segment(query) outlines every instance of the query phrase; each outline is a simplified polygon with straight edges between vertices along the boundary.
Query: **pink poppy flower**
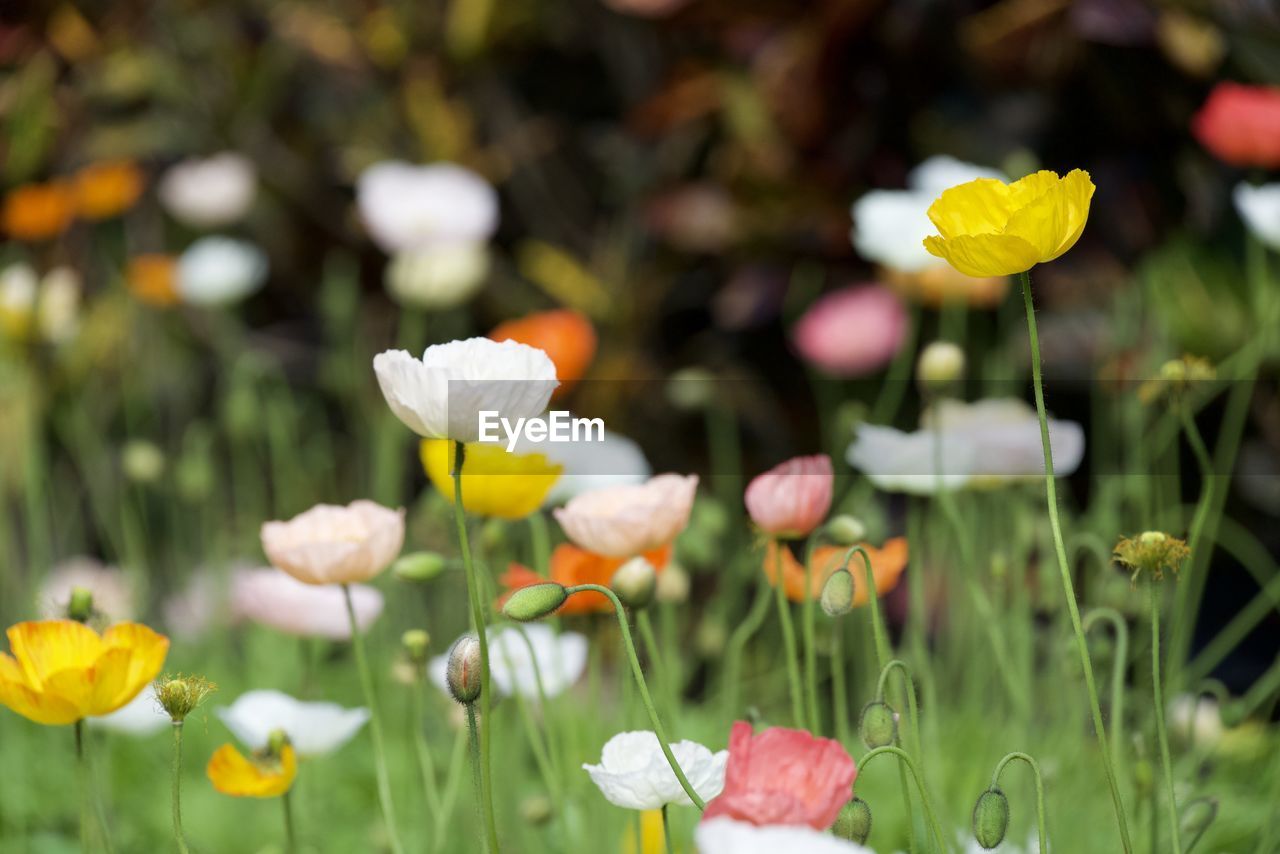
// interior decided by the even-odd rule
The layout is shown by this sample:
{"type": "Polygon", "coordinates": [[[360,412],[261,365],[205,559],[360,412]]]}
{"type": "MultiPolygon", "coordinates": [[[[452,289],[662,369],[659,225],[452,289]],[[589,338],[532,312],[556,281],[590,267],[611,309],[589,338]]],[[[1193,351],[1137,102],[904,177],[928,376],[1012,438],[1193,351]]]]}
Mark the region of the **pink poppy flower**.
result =
{"type": "Polygon", "coordinates": [[[840,377],[853,377],[871,374],[888,364],[902,345],[909,318],[900,300],[892,291],[878,285],[857,285],[838,290],[820,297],[799,319],[792,331],[794,345],[802,358],[828,373],[840,377]]]}
{"type": "Polygon", "coordinates": [[[262,524],[260,536],[263,549],[271,563],[300,581],[310,584],[341,584],[366,581],[381,573],[399,555],[404,539],[404,509],[393,510],[367,500],[358,500],[346,506],[320,504],[287,521],[273,521],[262,524]]]}
{"type": "Polygon", "coordinates": [[[662,474],[638,485],[620,485],[592,490],[578,495],[554,513],[569,539],[584,550],[608,557],[632,557],[668,544],[687,526],[698,482],[697,475],[662,474]]]}
{"type": "Polygon", "coordinates": [[[841,808],[851,799],[856,770],[854,761],[839,743],[830,739],[814,737],[807,731],[773,727],[755,735],[749,722],[738,721],[732,727],[724,790],[721,795],[709,803],[702,817],[703,821],[721,816],[758,825],[805,825],[824,831],[834,823],[841,808]]]}
{"type": "Polygon", "coordinates": [[[830,508],[833,488],[833,470],[830,458],[826,454],[793,458],[754,478],[745,490],[745,504],[754,523],[765,532],[774,536],[787,539],[801,538],[807,535],[823,522],[830,508]]]}
{"type": "Polygon", "coordinates": [[[91,557],[77,556],[69,559],[54,567],[41,585],[37,597],[38,612],[46,619],[66,618],[72,591],[78,587],[87,589],[93,596],[93,608],[110,623],[131,620],[136,614],[137,595],[134,585],[122,571],[114,567],[106,567],[91,557]]]}
{"type": "MultiPolygon", "coordinates": [[[[286,634],[303,637],[315,637],[333,640],[349,640],[352,634],[342,590],[333,585],[319,586],[304,583],[277,569],[238,570],[233,577],[231,588],[231,611],[237,619],[248,619],[286,634]]],[[[363,633],[380,617],[384,605],[383,595],[376,588],[357,584],[350,587],[357,625],[363,633]]]]}
{"type": "Polygon", "coordinates": [[[1273,168],[1280,167],[1280,88],[1244,85],[1230,82],[1223,82],[1216,85],[1192,121],[1191,130],[1204,147],[1225,163],[1241,167],[1273,168]]]}

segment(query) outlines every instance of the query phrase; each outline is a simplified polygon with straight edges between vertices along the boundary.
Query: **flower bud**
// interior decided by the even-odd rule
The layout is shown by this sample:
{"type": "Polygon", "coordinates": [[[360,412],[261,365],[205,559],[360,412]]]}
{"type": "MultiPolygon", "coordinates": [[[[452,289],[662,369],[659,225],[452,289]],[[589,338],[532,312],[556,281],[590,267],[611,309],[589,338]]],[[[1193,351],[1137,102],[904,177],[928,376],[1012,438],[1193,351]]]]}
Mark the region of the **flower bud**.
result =
{"type": "Polygon", "coordinates": [[[458,638],[449,650],[446,669],[446,683],[451,694],[457,702],[463,705],[469,705],[477,699],[481,691],[481,663],[479,639],[473,635],[467,634],[458,638]]]}
{"type": "Polygon", "coordinates": [[[1007,798],[998,787],[993,786],[981,795],[975,805],[972,818],[975,839],[982,848],[989,850],[998,846],[1005,838],[1009,821],[1009,806],[1007,798]]]}
{"type": "Polygon", "coordinates": [[[154,684],[156,699],[174,723],[182,723],[185,719],[206,697],[217,689],[216,685],[199,676],[168,676],[158,679],[154,684]]]}
{"type": "Polygon", "coordinates": [[[890,706],[882,701],[877,700],[869,703],[864,707],[859,724],[860,736],[868,748],[874,749],[879,747],[892,745],[896,741],[897,733],[897,721],[895,713],[890,706]]]}
{"type": "Polygon", "coordinates": [[[651,563],[642,556],[637,556],[625,562],[615,572],[610,581],[609,586],[626,606],[634,610],[642,610],[653,601],[656,588],[656,571],[651,563]]]}
{"type": "Polygon", "coordinates": [[[668,381],[666,391],[667,398],[672,405],[678,409],[689,411],[694,411],[704,408],[715,399],[715,377],[709,370],[698,367],[689,367],[677,371],[671,375],[668,381]]]}
{"type": "Polygon", "coordinates": [[[532,826],[542,826],[551,818],[553,811],[553,804],[546,795],[532,795],[522,800],[519,805],[519,812],[523,821],[532,826]]]}
{"type": "Polygon", "coordinates": [[[841,514],[834,517],[828,522],[826,532],[829,539],[836,545],[850,547],[863,541],[866,536],[866,528],[861,520],[849,514],[841,514]]]}
{"type": "Polygon", "coordinates": [[[432,580],[443,572],[446,566],[445,558],[437,553],[424,551],[407,554],[402,556],[393,563],[391,570],[394,577],[401,581],[413,583],[422,583],[432,580]]]}
{"type": "Polygon", "coordinates": [[[563,605],[568,596],[566,588],[557,582],[542,582],[518,589],[513,592],[503,606],[502,613],[509,618],[521,622],[527,622],[537,620],[547,616],[563,605]]]}
{"type": "Polygon", "coordinates": [[[689,597],[691,583],[689,573],[679,564],[675,562],[669,562],[662,572],[657,575],[655,596],[658,602],[674,604],[681,604],[687,601],[689,597]]]}
{"type": "Polygon", "coordinates": [[[821,591],[820,602],[822,609],[827,616],[835,618],[849,613],[852,609],[855,588],[855,584],[852,574],[846,569],[840,568],[829,576],[821,591]]]}
{"type": "Polygon", "coordinates": [[[916,368],[916,377],[919,384],[926,389],[940,392],[962,379],[966,365],[966,358],[963,350],[954,343],[943,341],[935,341],[926,346],[919,357],[916,368]]]}
{"type": "Polygon", "coordinates": [[[267,744],[267,751],[270,756],[274,757],[278,757],[282,754],[284,747],[290,744],[291,742],[286,732],[281,729],[275,729],[269,733],[267,744]]]}
{"type": "Polygon", "coordinates": [[[410,661],[414,664],[420,666],[426,662],[430,641],[429,633],[421,629],[412,629],[404,632],[401,637],[401,645],[410,661]]]}
{"type": "Polygon", "coordinates": [[[870,834],[872,826],[872,815],[869,805],[862,799],[856,797],[843,806],[831,831],[837,836],[853,841],[861,845],[865,844],[870,834]]]}
{"type": "Polygon", "coordinates": [[[68,618],[82,623],[88,622],[93,613],[93,594],[89,589],[79,586],[74,586],[71,591],[67,611],[68,618]]]}

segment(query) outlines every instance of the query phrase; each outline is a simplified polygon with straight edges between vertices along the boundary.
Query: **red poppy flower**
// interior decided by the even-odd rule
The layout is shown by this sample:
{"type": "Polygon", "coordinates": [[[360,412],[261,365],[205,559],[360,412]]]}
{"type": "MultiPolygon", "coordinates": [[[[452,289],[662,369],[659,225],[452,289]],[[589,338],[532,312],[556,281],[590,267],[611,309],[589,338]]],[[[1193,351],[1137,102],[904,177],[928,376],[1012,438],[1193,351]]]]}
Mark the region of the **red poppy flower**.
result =
{"type": "Polygon", "coordinates": [[[1192,129],[1198,140],[1220,160],[1235,166],[1273,168],[1280,167],[1280,88],[1243,85],[1224,81],[1215,87],[1193,120],[1192,129]]]}

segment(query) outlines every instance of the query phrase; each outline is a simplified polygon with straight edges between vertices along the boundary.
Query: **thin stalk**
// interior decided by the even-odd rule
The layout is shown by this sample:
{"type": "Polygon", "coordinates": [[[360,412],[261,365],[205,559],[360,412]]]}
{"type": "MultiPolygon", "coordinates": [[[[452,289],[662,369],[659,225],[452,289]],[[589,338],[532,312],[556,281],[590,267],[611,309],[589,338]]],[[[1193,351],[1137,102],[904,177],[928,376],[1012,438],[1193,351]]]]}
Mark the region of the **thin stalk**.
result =
{"type": "MultiPolygon", "coordinates": [[[[484,789],[479,731],[477,724],[477,717],[474,703],[466,703],[465,707],[466,713],[470,764],[472,773],[473,787],[476,794],[475,806],[478,824],[486,824],[484,813],[484,789]]],[[[485,838],[486,850],[492,853],[493,849],[489,847],[489,840],[485,838]]]]}
{"type": "Polygon", "coordinates": [[[651,671],[655,672],[655,680],[667,714],[675,716],[677,701],[669,681],[669,674],[665,666],[647,609],[637,611],[635,615],[637,627],[649,661],[651,671]]]}
{"type": "Polygon", "coordinates": [[[771,597],[770,584],[757,585],[755,598],[746,616],[732,632],[726,645],[725,658],[725,717],[736,717],[742,654],[747,643],[761,627],[767,615],[771,597]]]}
{"type": "Polygon", "coordinates": [[[1111,623],[1116,643],[1113,660],[1110,695],[1112,727],[1111,736],[1111,746],[1118,766],[1123,750],[1125,678],[1128,662],[1129,637],[1127,625],[1122,615],[1113,608],[1101,607],[1092,610],[1084,616],[1083,627],[1086,634],[1095,623],[1104,620],[1111,623]]]}
{"type": "MultiPolygon", "coordinates": [[[[1201,554],[1201,549],[1212,550],[1212,545],[1204,542],[1205,525],[1216,503],[1217,478],[1214,473],[1212,459],[1194,418],[1185,402],[1179,402],[1177,406],[1180,423],[1195,457],[1201,478],[1201,493],[1197,502],[1188,534],[1188,546],[1194,557],[1190,571],[1197,576],[1207,565],[1209,554],[1201,554]]],[[[1194,576],[1178,586],[1174,599],[1174,624],[1171,651],[1176,657],[1190,650],[1189,639],[1194,629],[1195,617],[1190,597],[1195,591],[1194,576]]],[[[1175,658],[1170,665],[1180,672],[1184,667],[1183,658],[1175,658]]]]}
{"type": "Polygon", "coordinates": [[[789,607],[784,590],[783,565],[781,550],[786,546],[780,541],[774,539],[775,557],[774,599],[783,638],[789,689],[793,718],[797,726],[804,726],[806,722],[796,641],[789,607]]]}
{"type": "Polygon", "coordinates": [[[805,564],[804,599],[802,607],[802,634],[804,646],[804,676],[805,694],[809,717],[809,730],[816,735],[821,735],[821,724],[818,706],[816,649],[816,602],[812,594],[813,552],[814,537],[811,537],[805,549],[805,564]]]}
{"type": "Polygon", "coordinates": [[[675,848],[672,841],[669,820],[668,809],[668,805],[664,804],[661,808],[662,822],[666,854],[675,854],[675,848]]]}
{"type": "Polygon", "coordinates": [[[832,633],[831,682],[833,712],[835,719],[835,729],[837,740],[843,745],[847,745],[850,740],[848,721],[849,715],[847,689],[845,678],[845,664],[843,636],[844,632],[844,624],[840,619],[836,619],[832,633]]]}
{"type": "Polygon", "coordinates": [[[1176,854],[1182,854],[1177,806],[1174,788],[1172,766],[1165,723],[1165,700],[1161,685],[1160,628],[1160,587],[1152,581],[1150,589],[1152,659],[1152,675],[1154,710],[1157,739],[1160,750],[1167,798],[1171,838],[1171,850],[1176,854]]]}
{"type": "Polygon", "coordinates": [[[428,685],[424,671],[415,684],[411,686],[411,722],[414,744],[428,809],[431,814],[434,828],[443,822],[441,797],[434,762],[424,728],[425,714],[423,697],[428,685]]]}
{"type": "Polygon", "coordinates": [[[490,669],[487,634],[479,580],[472,559],[469,541],[466,529],[462,490],[462,472],[465,460],[465,444],[456,441],[454,463],[452,472],[454,485],[454,515],[465,571],[473,625],[480,649],[480,717],[478,737],[480,788],[484,822],[491,854],[497,854],[499,849],[493,803],[490,752],[490,722],[491,698],[490,669]]]}
{"type": "Polygon", "coordinates": [[[283,809],[283,816],[285,831],[285,848],[286,854],[293,854],[296,850],[296,838],[291,799],[292,793],[286,790],[281,797],[283,809]]]}
{"type": "Polygon", "coordinates": [[[541,511],[536,511],[527,517],[527,521],[530,537],[530,546],[532,553],[532,562],[536,572],[544,578],[549,577],[550,537],[546,518],[541,511]]]}
{"type": "Polygon", "coordinates": [[[882,746],[869,751],[857,764],[860,771],[864,773],[871,760],[881,755],[890,754],[896,756],[909,771],[915,783],[925,810],[927,820],[938,847],[939,854],[945,854],[948,849],[931,803],[915,764],[910,755],[900,748],[895,746],[882,746]]]}
{"type": "Polygon", "coordinates": [[[1036,805],[1038,844],[1038,851],[1042,854],[1048,854],[1044,799],[1044,791],[1041,771],[1037,761],[1028,754],[1020,752],[1011,752],[1001,759],[994,770],[992,778],[992,786],[997,787],[1004,769],[1011,761],[1020,760],[1029,766],[1033,774],[1036,796],[1036,805]]]}
{"type": "Polygon", "coordinates": [[[594,584],[583,584],[567,588],[566,592],[570,595],[584,591],[594,591],[604,595],[613,603],[620,630],[622,643],[630,661],[635,682],[661,748],[674,774],[691,801],[700,810],[705,809],[705,803],[688,780],[672,753],[666,733],[647,687],[642,669],[636,652],[623,605],[610,588],[594,584]]]}
{"type": "Polygon", "coordinates": [[[180,800],[181,784],[182,746],[183,721],[174,721],[172,725],[173,733],[172,790],[172,816],[173,828],[177,850],[183,854],[188,854],[189,849],[185,841],[182,825],[180,800]]]}
{"type": "Polygon", "coordinates": [[[112,847],[104,809],[95,789],[92,765],[88,752],[88,736],[85,731],[83,719],[74,724],[77,761],[81,785],[81,806],[80,829],[82,848],[86,851],[92,850],[89,840],[94,836],[101,845],[102,849],[110,854],[112,847]]]}
{"type": "Polygon", "coordinates": [[[349,585],[341,584],[350,624],[352,644],[366,702],[370,710],[369,727],[374,751],[375,769],[379,799],[388,834],[388,841],[394,854],[403,854],[404,849],[397,829],[380,718],[373,678],[366,655],[363,636],[357,621],[349,585]]]}
{"type": "Polygon", "coordinates": [[[1023,294],[1031,353],[1033,384],[1041,435],[1045,472],[1046,502],[1063,589],[1082,664],[1094,727],[1116,816],[1123,849],[1128,854],[1133,851],[1122,798],[1113,766],[1108,739],[1096,688],[1092,666],[1079,612],[1059,518],[1055,476],[1044,396],[1039,343],[1029,273],[1024,271],[1019,276],[1023,294]]]}
{"type": "MultiPolygon", "coordinates": [[[[448,770],[442,802],[442,815],[447,819],[452,815],[461,786],[462,770],[467,752],[467,731],[460,728],[456,736],[448,770]]],[[[433,835],[432,852],[439,852],[443,847],[449,825],[448,820],[438,824],[433,835]]]]}

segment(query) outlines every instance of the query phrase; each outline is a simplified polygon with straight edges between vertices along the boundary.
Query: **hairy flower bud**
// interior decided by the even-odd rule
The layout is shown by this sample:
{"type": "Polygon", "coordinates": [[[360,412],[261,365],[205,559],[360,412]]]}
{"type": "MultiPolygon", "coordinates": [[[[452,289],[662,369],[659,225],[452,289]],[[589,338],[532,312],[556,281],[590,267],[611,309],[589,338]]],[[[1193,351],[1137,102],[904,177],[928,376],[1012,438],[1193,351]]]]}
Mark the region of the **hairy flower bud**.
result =
{"type": "Polygon", "coordinates": [[[481,690],[481,663],[479,639],[473,635],[467,634],[458,638],[449,650],[446,671],[446,683],[451,694],[457,702],[463,705],[470,705],[479,697],[481,690]]]}
{"type": "Polygon", "coordinates": [[[432,580],[441,574],[446,566],[445,558],[437,553],[424,551],[403,555],[392,564],[391,570],[394,577],[401,581],[413,583],[422,583],[432,580]]]}
{"type": "Polygon", "coordinates": [[[852,575],[847,569],[841,568],[831,574],[824,585],[820,597],[820,602],[822,609],[826,615],[833,618],[849,613],[852,609],[855,587],[855,582],[852,575]]]}
{"type": "Polygon", "coordinates": [[[836,836],[856,842],[860,845],[865,844],[870,834],[872,826],[872,815],[869,805],[862,799],[856,797],[843,806],[831,830],[836,836]]]}
{"type": "Polygon", "coordinates": [[[998,846],[1005,838],[1009,821],[1009,806],[1007,798],[999,787],[993,786],[981,795],[975,805],[972,818],[974,837],[982,848],[989,850],[998,846]]]}
{"type": "Polygon", "coordinates": [[[71,591],[67,611],[68,618],[83,623],[87,622],[93,615],[93,594],[89,589],[79,586],[74,586],[71,591]]]}
{"type": "Polygon", "coordinates": [[[217,690],[217,685],[199,676],[179,676],[163,676],[154,683],[155,696],[158,702],[174,723],[182,723],[189,714],[210,694],[217,690]]]}
{"type": "Polygon", "coordinates": [[[850,547],[863,541],[866,536],[866,527],[860,519],[848,514],[838,514],[827,523],[826,533],[830,541],[840,546],[850,547]]]}
{"type": "Polygon", "coordinates": [[[568,597],[566,587],[553,581],[535,584],[515,590],[507,600],[502,609],[502,613],[509,618],[521,622],[529,622],[548,616],[561,606],[568,597]]]}
{"type": "Polygon", "coordinates": [[[867,747],[873,749],[894,744],[897,737],[897,720],[893,709],[883,701],[877,700],[869,703],[864,707],[859,724],[860,735],[867,747]]]}
{"type": "Polygon", "coordinates": [[[626,606],[634,610],[644,609],[653,601],[656,589],[657,574],[652,564],[641,555],[624,562],[614,573],[610,581],[609,586],[626,606]]]}

